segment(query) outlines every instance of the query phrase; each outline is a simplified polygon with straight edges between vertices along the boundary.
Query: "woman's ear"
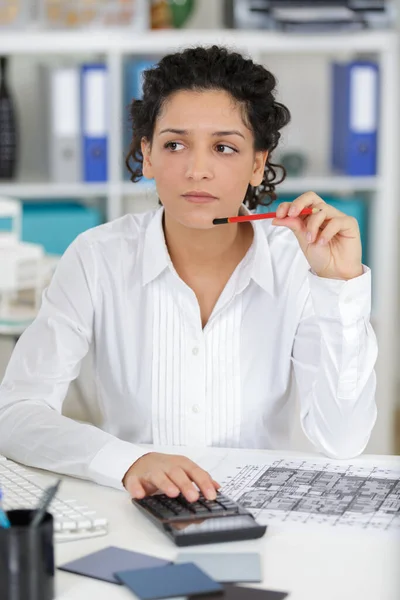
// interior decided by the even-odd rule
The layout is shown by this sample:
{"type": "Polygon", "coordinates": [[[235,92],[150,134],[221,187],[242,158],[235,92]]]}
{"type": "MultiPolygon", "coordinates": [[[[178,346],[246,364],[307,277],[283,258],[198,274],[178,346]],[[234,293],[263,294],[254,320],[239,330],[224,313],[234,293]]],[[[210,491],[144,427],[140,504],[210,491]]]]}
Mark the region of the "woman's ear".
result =
{"type": "Polygon", "coordinates": [[[141,140],[141,149],[143,157],[143,163],[142,167],[143,175],[148,179],[153,179],[153,171],[151,161],[151,144],[144,136],[141,140]]]}
{"type": "Polygon", "coordinates": [[[253,172],[250,181],[251,186],[256,187],[260,185],[264,177],[264,171],[266,162],[268,155],[268,151],[259,151],[255,153],[255,158],[253,168],[253,172]]]}

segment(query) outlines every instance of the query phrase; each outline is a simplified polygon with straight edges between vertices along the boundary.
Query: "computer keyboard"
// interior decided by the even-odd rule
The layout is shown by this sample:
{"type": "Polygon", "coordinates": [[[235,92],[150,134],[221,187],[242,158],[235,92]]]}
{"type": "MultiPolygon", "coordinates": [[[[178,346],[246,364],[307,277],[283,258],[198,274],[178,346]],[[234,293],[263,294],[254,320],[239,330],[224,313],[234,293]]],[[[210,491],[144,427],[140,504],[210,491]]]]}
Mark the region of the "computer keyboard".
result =
{"type": "MultiPolygon", "coordinates": [[[[61,542],[101,536],[108,533],[108,519],[97,516],[96,512],[74,499],[62,499],[62,491],[61,497],[57,496],[52,502],[49,509],[54,519],[54,536],[56,541],[61,542]]],[[[25,508],[32,509],[37,507],[44,490],[48,486],[41,483],[38,475],[0,455],[0,484],[3,494],[3,509],[8,510],[25,508]]]]}

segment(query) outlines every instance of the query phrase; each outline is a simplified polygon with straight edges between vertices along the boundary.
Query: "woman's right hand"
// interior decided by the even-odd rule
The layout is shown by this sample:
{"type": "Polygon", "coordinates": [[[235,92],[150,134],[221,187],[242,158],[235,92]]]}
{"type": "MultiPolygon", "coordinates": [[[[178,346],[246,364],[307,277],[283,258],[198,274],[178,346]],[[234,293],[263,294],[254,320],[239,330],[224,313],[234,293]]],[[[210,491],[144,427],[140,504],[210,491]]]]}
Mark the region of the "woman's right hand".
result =
{"type": "Polygon", "coordinates": [[[208,473],[188,458],[180,455],[174,455],[154,452],[150,452],[137,460],[126,473],[122,481],[124,486],[133,498],[139,499],[156,492],[160,491],[171,497],[177,497],[181,492],[190,503],[198,500],[199,494],[196,485],[207,499],[214,500],[216,496],[216,490],[221,487],[208,473]]]}

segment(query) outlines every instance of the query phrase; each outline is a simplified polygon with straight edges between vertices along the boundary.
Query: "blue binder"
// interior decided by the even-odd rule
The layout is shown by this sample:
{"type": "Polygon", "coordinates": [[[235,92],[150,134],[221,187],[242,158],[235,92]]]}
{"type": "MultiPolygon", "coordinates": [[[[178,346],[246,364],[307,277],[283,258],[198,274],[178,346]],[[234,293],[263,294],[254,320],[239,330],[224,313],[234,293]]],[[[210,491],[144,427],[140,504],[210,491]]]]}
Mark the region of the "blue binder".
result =
{"type": "Polygon", "coordinates": [[[107,67],[103,64],[90,64],[81,66],[81,92],[82,144],[83,168],[83,181],[90,182],[102,182],[108,180],[107,166],[108,138],[107,89],[107,67]]]}
{"type": "Polygon", "coordinates": [[[332,71],[332,169],[338,173],[353,176],[375,176],[377,171],[378,114],[379,90],[379,69],[376,63],[369,61],[354,61],[349,63],[333,63],[332,71]]]}
{"type": "Polygon", "coordinates": [[[130,60],[125,63],[124,72],[124,77],[125,81],[124,83],[125,95],[124,93],[125,106],[128,106],[133,99],[141,99],[143,95],[143,74],[146,69],[152,68],[156,64],[154,60],[130,60]]]}
{"type": "MultiPolygon", "coordinates": [[[[147,69],[153,67],[156,61],[143,59],[144,60],[130,60],[125,63],[124,68],[124,130],[123,134],[124,146],[124,154],[128,151],[132,136],[131,123],[129,119],[129,113],[130,105],[133,99],[141,99],[143,93],[142,89],[143,81],[143,72],[147,69]]],[[[126,169],[123,176],[127,180],[131,177],[126,169]]],[[[144,178],[140,181],[144,183],[149,181],[148,179],[144,178]]]]}

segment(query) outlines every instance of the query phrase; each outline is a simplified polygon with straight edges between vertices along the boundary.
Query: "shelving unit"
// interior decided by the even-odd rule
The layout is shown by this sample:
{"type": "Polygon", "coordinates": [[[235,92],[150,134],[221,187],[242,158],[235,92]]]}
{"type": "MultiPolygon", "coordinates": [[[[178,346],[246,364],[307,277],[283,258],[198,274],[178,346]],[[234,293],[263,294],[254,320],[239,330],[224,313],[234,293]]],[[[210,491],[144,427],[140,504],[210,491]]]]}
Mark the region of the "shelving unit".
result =
{"type": "Polygon", "coordinates": [[[379,346],[379,356],[377,365],[379,418],[368,449],[375,453],[391,453],[394,446],[393,418],[396,401],[398,342],[398,306],[399,250],[398,246],[399,184],[399,82],[400,73],[398,35],[393,31],[369,31],[347,34],[302,35],[255,31],[207,30],[184,30],[137,32],[106,30],[102,31],[44,32],[2,32],[0,38],[0,54],[38,56],[38,58],[59,56],[61,60],[83,55],[103,56],[108,64],[110,81],[109,182],[97,184],[57,184],[45,182],[20,182],[0,184],[0,195],[15,196],[21,198],[105,198],[108,219],[113,219],[123,214],[125,197],[142,197],[152,191],[153,187],[124,181],[122,176],[123,120],[122,66],[126,57],[143,56],[158,56],[187,46],[221,44],[249,55],[261,63],[270,56],[283,55],[290,61],[290,55],[325,55],[329,58],[349,58],[359,55],[375,56],[380,62],[380,111],[378,177],[358,178],[335,176],[323,173],[286,180],[277,190],[284,192],[301,192],[312,190],[318,193],[345,193],[359,191],[368,192],[370,199],[370,217],[371,265],[373,270],[374,314],[379,346]]]}
{"type": "MultiPolygon", "coordinates": [[[[134,184],[128,181],[119,181],[103,183],[58,183],[42,181],[40,182],[22,182],[0,183],[0,195],[6,196],[13,195],[22,199],[47,198],[73,198],[107,196],[111,194],[123,193],[123,195],[140,196],[149,191],[154,191],[156,186],[149,184],[134,184]]],[[[367,192],[376,192],[382,187],[382,180],[378,177],[363,177],[355,178],[344,176],[327,176],[312,176],[288,178],[279,186],[279,190],[285,193],[294,193],[300,189],[330,192],[340,192],[344,193],[356,191],[367,192]]]]}

